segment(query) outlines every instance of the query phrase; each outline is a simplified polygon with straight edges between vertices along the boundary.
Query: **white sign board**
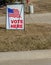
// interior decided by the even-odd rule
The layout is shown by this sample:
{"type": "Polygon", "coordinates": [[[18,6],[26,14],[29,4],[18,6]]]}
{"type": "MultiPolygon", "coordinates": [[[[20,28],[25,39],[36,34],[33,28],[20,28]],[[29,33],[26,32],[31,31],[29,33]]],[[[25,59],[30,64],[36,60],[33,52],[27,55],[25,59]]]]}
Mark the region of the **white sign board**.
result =
{"type": "Polygon", "coordinates": [[[6,29],[24,29],[24,4],[13,4],[11,5],[7,5],[7,20],[6,25],[6,29]]]}

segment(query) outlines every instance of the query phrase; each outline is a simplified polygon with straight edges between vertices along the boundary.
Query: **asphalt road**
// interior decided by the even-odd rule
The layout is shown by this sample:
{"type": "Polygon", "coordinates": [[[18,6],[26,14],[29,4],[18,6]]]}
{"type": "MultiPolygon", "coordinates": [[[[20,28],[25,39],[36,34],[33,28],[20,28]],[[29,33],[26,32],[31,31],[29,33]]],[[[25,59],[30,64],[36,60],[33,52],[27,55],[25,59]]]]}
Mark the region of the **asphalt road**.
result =
{"type": "Polygon", "coordinates": [[[51,59],[39,59],[37,60],[9,60],[2,62],[4,61],[0,62],[0,65],[51,65],[51,59]]]}

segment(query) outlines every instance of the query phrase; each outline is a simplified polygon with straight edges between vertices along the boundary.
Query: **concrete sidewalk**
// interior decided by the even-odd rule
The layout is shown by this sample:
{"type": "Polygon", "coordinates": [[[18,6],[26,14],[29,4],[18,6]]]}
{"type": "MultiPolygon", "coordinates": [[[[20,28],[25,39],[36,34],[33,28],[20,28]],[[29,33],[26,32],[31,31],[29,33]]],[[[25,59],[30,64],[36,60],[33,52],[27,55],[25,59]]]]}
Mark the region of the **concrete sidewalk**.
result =
{"type": "Polygon", "coordinates": [[[44,23],[47,24],[45,23],[50,24],[51,24],[51,13],[45,13],[41,14],[30,14],[25,16],[25,22],[29,24],[30,23],[40,23],[40,24],[44,23]]]}
{"type": "MultiPolygon", "coordinates": [[[[45,13],[41,14],[29,14],[25,15],[25,22],[26,24],[33,23],[42,23],[40,24],[44,23],[47,24],[45,23],[50,24],[51,24],[51,13],[45,13]]],[[[5,24],[6,22],[6,16],[1,16],[0,19],[0,24],[5,24]]]]}
{"type": "Polygon", "coordinates": [[[22,51],[18,52],[0,52],[0,62],[10,60],[33,60],[40,59],[44,59],[51,58],[51,50],[35,50],[33,51],[24,51],[20,52],[22,51]]]}

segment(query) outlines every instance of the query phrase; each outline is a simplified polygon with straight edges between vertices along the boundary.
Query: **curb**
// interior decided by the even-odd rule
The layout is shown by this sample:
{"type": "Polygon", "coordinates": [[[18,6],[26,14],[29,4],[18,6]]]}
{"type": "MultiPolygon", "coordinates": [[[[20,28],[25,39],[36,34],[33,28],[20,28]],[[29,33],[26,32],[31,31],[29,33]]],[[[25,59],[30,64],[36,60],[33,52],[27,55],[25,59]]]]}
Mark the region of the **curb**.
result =
{"type": "Polygon", "coordinates": [[[0,61],[13,60],[29,60],[42,59],[51,58],[51,50],[36,50],[32,51],[25,51],[13,52],[0,52],[0,61]]]}

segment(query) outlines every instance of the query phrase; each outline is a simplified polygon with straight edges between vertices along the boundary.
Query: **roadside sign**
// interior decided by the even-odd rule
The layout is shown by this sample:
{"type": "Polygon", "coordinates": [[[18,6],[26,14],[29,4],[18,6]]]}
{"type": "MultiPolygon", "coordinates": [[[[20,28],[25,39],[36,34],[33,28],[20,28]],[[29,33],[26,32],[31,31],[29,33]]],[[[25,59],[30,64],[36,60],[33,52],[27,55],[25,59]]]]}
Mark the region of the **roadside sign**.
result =
{"type": "Polygon", "coordinates": [[[24,29],[24,4],[16,3],[18,4],[7,5],[7,18],[6,25],[6,29],[24,29]]]}

